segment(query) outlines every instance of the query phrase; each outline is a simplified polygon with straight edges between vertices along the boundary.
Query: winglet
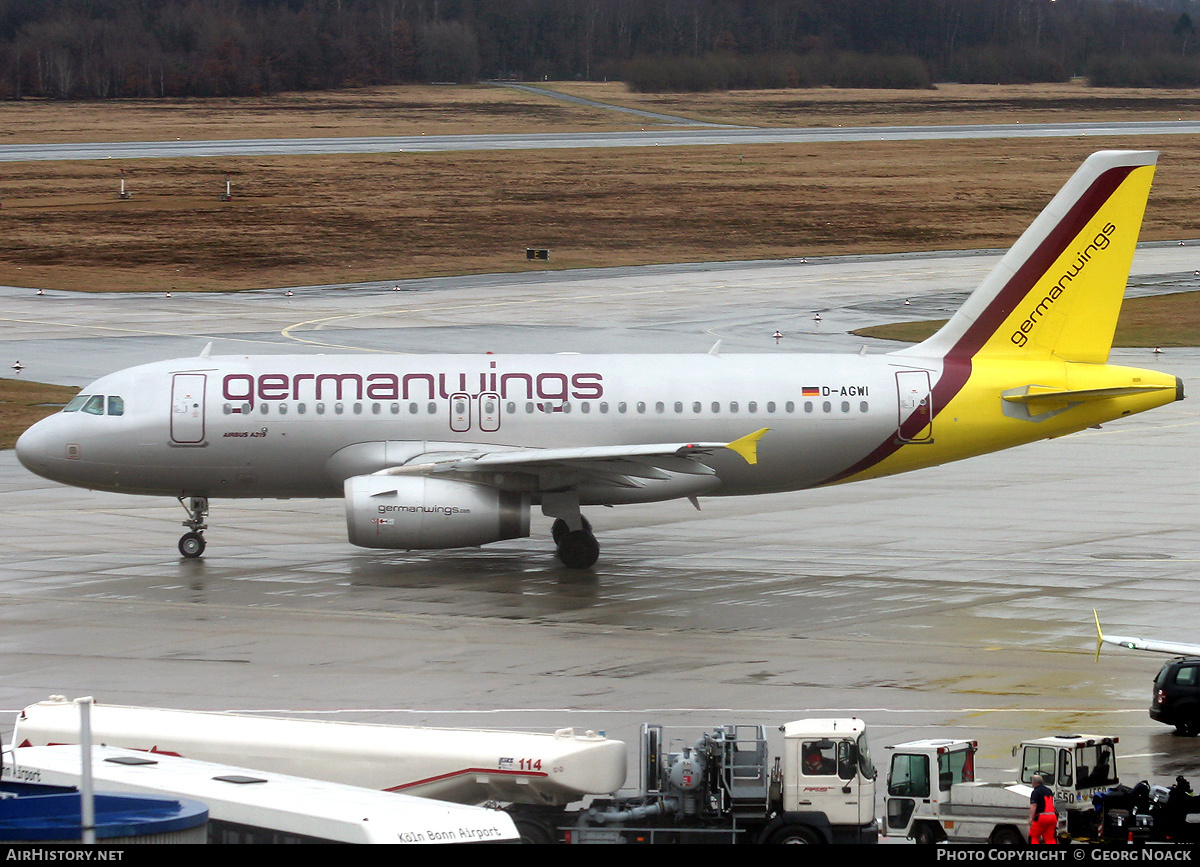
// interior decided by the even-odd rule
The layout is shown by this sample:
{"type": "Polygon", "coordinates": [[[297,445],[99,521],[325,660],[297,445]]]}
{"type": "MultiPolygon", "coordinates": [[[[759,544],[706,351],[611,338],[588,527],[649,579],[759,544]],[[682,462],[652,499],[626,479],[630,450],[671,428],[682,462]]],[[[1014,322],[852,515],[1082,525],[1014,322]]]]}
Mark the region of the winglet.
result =
{"type": "Polygon", "coordinates": [[[757,461],[757,443],[770,429],[764,428],[729,443],[725,447],[736,452],[750,465],[755,465],[757,461]]]}
{"type": "Polygon", "coordinates": [[[1101,648],[1103,641],[1104,641],[1098,616],[1097,610],[1093,608],[1093,612],[1095,620],[1097,634],[1096,653],[1096,660],[1098,663],[1101,648]]]}

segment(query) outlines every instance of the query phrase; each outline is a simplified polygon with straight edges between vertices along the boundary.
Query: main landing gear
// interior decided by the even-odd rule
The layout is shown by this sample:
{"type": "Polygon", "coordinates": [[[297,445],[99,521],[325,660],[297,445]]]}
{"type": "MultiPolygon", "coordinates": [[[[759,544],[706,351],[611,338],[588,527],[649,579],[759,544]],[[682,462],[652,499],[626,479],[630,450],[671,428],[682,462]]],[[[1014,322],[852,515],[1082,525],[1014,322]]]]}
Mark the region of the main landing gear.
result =
{"type": "Polygon", "coordinates": [[[542,495],[542,513],[555,519],[551,529],[557,555],[566,567],[576,569],[588,569],[597,562],[599,555],[599,546],[592,532],[590,523],[581,515],[579,498],[574,492],[566,491],[542,495]]]}
{"type": "Polygon", "coordinates": [[[190,517],[181,524],[190,530],[179,539],[178,547],[181,555],[186,558],[192,559],[200,557],[206,547],[203,532],[209,526],[204,522],[209,510],[207,497],[193,497],[187,498],[179,497],[178,500],[190,517]]]}
{"type": "Polygon", "coordinates": [[[589,568],[597,562],[599,555],[599,545],[586,518],[579,516],[580,528],[572,531],[567,520],[557,517],[552,526],[552,537],[555,543],[557,556],[567,568],[584,569],[589,568]]]}

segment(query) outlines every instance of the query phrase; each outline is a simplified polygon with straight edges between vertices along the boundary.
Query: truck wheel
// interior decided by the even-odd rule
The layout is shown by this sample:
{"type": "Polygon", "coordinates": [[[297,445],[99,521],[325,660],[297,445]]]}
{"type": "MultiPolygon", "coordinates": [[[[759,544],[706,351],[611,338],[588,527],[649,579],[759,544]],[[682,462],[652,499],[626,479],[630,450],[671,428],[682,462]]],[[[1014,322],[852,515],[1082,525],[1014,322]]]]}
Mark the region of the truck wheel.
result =
{"type": "Polygon", "coordinates": [[[991,837],[990,844],[996,846],[1025,846],[1026,840],[1017,829],[1010,827],[1004,827],[996,830],[991,837]]]}
{"type": "Polygon", "coordinates": [[[1188,721],[1177,724],[1176,729],[1176,733],[1182,736],[1189,737],[1194,737],[1200,733],[1200,724],[1196,721],[1188,721]]]}
{"type": "Polygon", "coordinates": [[[812,831],[802,826],[794,825],[781,827],[770,836],[769,844],[816,844],[820,842],[812,831]]]}
{"type": "Polygon", "coordinates": [[[910,836],[917,845],[931,845],[935,843],[945,835],[940,834],[940,830],[927,823],[921,822],[913,826],[910,836]]]}
{"type": "Polygon", "coordinates": [[[556,842],[554,830],[548,823],[531,818],[514,816],[513,820],[522,844],[550,845],[556,842]]]}

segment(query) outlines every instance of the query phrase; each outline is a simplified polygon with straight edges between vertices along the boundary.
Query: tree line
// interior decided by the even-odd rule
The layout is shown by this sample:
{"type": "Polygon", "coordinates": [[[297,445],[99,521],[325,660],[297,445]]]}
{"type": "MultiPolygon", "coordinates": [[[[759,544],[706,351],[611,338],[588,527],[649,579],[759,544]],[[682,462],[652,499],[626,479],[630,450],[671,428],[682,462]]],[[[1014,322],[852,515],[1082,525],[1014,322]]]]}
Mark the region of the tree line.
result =
{"type": "Polygon", "coordinates": [[[1200,54],[1193,20],[1200,21],[1200,0],[502,0],[0,0],[0,98],[82,98],[228,96],[416,82],[469,82],[480,78],[578,80],[621,79],[640,90],[696,90],[733,87],[846,86],[927,87],[932,81],[997,82],[1048,81],[1083,75],[1116,86],[1194,86],[1200,83],[1200,54]]]}

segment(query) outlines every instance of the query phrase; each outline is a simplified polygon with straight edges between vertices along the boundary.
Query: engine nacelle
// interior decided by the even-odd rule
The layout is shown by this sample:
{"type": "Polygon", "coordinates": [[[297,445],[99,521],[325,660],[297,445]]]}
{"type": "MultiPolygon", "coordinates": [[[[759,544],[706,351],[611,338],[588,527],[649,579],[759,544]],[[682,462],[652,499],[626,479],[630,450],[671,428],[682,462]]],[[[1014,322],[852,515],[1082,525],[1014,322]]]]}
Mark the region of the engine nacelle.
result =
{"type": "Polygon", "coordinates": [[[349,542],[362,547],[396,549],[436,549],[475,546],[510,538],[528,537],[530,533],[530,499],[528,494],[515,493],[466,482],[428,477],[367,475],[348,478],[344,484],[349,542]]]}

